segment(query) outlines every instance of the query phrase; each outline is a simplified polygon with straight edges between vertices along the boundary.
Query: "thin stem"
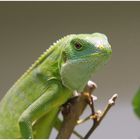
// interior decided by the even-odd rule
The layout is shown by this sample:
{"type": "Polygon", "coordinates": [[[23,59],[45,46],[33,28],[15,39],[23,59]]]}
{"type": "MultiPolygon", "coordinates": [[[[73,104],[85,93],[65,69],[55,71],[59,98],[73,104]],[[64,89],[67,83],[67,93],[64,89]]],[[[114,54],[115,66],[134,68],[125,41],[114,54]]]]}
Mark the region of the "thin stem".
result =
{"type": "Polygon", "coordinates": [[[77,131],[74,130],[73,133],[74,134],[81,139],[84,139],[84,137],[80,135],[77,131]]]}
{"type": "Polygon", "coordinates": [[[118,96],[117,94],[114,94],[109,100],[107,105],[104,110],[101,116],[99,118],[98,114],[96,118],[94,114],[93,117],[90,118],[93,118],[94,122],[93,126],[91,128],[85,136],[85,137],[83,138],[88,139],[92,133],[97,127],[103,119],[110,109],[115,103],[116,100],[118,96]]]}

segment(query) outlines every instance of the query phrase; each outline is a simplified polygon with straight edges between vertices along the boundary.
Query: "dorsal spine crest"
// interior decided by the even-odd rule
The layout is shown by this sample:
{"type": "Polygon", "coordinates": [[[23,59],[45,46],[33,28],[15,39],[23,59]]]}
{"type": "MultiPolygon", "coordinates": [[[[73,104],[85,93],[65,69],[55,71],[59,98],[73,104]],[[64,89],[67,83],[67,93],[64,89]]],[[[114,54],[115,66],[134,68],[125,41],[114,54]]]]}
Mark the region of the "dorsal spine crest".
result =
{"type": "Polygon", "coordinates": [[[68,35],[60,39],[53,43],[53,45],[51,45],[46,51],[45,50],[43,54],[42,52],[42,55],[31,65],[28,69],[15,83],[11,88],[12,88],[21,80],[28,74],[36,67],[48,56],[49,56],[49,53],[50,55],[53,51],[54,49],[55,51],[55,46],[56,48],[58,44],[62,41],[69,36],[71,35],[68,35]]]}

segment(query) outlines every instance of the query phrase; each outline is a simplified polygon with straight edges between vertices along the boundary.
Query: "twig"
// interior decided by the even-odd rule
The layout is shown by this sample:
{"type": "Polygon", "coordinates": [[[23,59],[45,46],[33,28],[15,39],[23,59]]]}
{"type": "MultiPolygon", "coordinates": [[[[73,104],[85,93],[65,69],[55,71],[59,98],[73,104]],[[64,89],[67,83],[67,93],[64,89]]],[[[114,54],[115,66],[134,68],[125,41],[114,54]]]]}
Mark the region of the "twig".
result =
{"type": "Polygon", "coordinates": [[[98,113],[100,114],[99,116],[97,112],[97,114],[93,114],[93,115],[86,118],[86,120],[91,119],[91,117],[94,121],[94,124],[93,125],[84,138],[87,139],[89,138],[92,133],[97,127],[103,119],[112,106],[114,105],[116,100],[118,96],[117,94],[114,94],[109,100],[107,105],[104,110],[102,114],[98,113]]]}

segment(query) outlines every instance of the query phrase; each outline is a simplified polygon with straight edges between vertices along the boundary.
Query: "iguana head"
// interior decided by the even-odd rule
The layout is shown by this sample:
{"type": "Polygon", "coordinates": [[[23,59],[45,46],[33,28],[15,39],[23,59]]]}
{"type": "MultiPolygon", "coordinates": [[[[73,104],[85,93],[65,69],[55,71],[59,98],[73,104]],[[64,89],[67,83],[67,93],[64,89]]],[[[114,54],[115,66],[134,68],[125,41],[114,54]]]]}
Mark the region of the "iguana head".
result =
{"type": "Polygon", "coordinates": [[[112,52],[111,47],[106,36],[104,34],[98,33],[95,33],[91,34],[86,34],[70,35],[64,38],[66,39],[62,40],[64,41],[64,48],[62,52],[62,56],[63,62],[61,66],[60,74],[61,74],[62,81],[64,85],[65,86],[72,90],[82,91],[84,88],[87,82],[95,72],[96,70],[107,62],[110,57],[112,52]]]}

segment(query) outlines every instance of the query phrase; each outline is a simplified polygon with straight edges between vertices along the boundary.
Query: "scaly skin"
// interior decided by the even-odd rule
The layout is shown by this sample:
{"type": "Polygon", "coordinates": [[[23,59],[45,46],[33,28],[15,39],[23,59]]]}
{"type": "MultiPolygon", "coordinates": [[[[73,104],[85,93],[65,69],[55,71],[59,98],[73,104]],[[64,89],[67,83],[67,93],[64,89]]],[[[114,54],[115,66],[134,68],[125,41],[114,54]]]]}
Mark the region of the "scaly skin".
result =
{"type": "Polygon", "coordinates": [[[87,82],[95,72],[96,70],[107,62],[111,55],[111,47],[105,35],[98,33],[92,34],[77,34],[69,35],[59,40],[50,47],[32,66],[11,88],[4,97],[0,103],[0,138],[48,138],[49,136],[60,107],[63,104],[71,97],[74,90],[82,91],[87,82]]]}

